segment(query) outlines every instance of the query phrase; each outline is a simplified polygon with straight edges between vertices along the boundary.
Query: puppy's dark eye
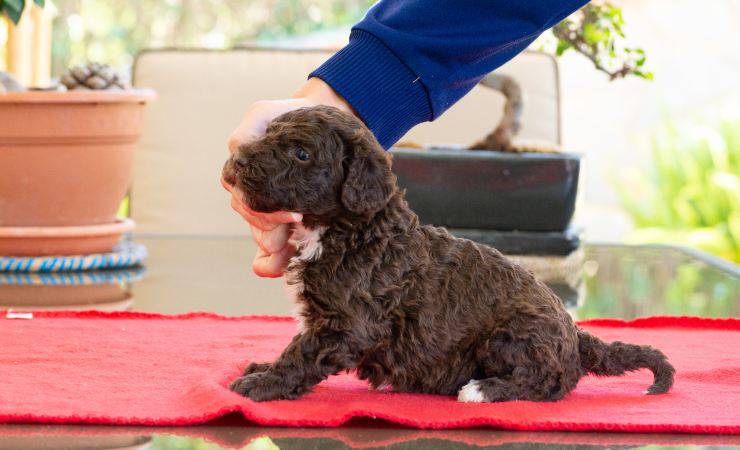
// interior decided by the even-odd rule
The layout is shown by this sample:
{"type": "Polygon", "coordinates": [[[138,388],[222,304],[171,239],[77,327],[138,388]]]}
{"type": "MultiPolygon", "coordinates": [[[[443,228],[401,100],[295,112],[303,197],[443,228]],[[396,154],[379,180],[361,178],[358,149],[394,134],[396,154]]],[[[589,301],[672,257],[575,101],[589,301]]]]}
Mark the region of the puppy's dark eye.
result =
{"type": "Polygon", "coordinates": [[[307,161],[311,158],[310,157],[309,153],[304,150],[303,148],[299,147],[295,149],[295,156],[298,160],[303,161],[307,161]]]}

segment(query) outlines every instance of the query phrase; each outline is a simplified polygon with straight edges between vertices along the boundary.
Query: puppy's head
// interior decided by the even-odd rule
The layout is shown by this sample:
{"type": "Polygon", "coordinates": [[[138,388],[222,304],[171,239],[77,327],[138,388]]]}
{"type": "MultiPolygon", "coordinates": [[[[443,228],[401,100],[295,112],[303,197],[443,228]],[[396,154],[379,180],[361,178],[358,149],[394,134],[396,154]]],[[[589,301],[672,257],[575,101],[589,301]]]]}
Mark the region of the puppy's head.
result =
{"type": "Polygon", "coordinates": [[[334,218],[348,215],[370,216],[383,209],[396,189],[396,180],[391,171],[390,159],[369,130],[355,117],[332,107],[319,106],[295,110],[282,115],[272,121],[261,139],[244,145],[225,163],[224,179],[241,193],[247,205],[258,212],[291,211],[314,217],[320,221],[330,221],[334,218]]]}

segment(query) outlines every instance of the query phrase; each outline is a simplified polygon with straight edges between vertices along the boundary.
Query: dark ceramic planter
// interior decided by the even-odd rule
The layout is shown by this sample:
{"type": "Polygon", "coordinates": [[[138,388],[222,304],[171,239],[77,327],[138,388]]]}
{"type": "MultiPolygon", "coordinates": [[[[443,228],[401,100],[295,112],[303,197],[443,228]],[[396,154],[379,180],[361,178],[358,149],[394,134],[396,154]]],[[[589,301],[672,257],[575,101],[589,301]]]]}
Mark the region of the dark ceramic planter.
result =
{"type": "Polygon", "coordinates": [[[562,232],[567,228],[574,212],[580,165],[580,155],[561,153],[510,153],[490,151],[473,151],[451,147],[434,147],[422,149],[393,148],[393,169],[410,205],[419,216],[422,222],[452,228],[507,231],[548,232],[562,232]]]}

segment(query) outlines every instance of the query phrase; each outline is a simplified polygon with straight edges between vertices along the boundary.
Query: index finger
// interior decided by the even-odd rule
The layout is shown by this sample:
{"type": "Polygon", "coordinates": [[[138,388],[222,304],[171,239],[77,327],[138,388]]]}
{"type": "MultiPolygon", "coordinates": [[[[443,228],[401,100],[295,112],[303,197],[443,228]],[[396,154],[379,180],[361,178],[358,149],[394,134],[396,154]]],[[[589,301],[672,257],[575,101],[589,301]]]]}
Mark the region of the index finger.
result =
{"type": "Polygon", "coordinates": [[[229,137],[228,142],[228,146],[230,153],[236,152],[241,145],[257,139],[264,134],[268,123],[272,118],[268,113],[268,108],[264,104],[257,102],[247,111],[239,124],[229,137]]]}
{"type": "Polygon", "coordinates": [[[229,137],[228,142],[228,148],[231,155],[236,152],[242,144],[255,140],[261,135],[253,130],[241,130],[244,125],[240,124],[239,128],[232,133],[229,137]]]}

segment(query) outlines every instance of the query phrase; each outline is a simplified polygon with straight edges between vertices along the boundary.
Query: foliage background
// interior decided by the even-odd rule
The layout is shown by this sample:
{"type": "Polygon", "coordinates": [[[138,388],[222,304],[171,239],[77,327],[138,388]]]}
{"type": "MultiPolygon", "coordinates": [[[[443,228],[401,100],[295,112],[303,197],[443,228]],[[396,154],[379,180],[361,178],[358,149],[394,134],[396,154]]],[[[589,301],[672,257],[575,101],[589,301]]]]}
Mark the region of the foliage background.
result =
{"type": "Polygon", "coordinates": [[[650,151],[651,159],[645,167],[628,172],[618,184],[618,190],[623,206],[632,219],[637,229],[627,236],[627,241],[634,243],[658,243],[684,245],[702,250],[740,264],[740,119],[723,121],[713,126],[690,121],[668,121],[652,135],[650,151]]]}
{"type": "MultiPolygon", "coordinates": [[[[328,30],[343,29],[358,21],[374,2],[369,0],[217,0],[213,1],[191,0],[145,0],[136,2],[87,0],[58,0],[58,15],[54,27],[53,70],[58,74],[66,67],[88,61],[104,62],[122,68],[130,66],[132,56],[144,47],[203,47],[226,48],[245,43],[266,42],[328,30]]],[[[631,75],[651,79],[653,75],[644,69],[646,55],[644,49],[627,46],[624,29],[625,23],[620,7],[607,0],[593,0],[589,4],[573,14],[537,41],[535,47],[559,55],[571,49],[586,56],[597,70],[606,73],[611,80],[631,75]]]]}
{"type": "Polygon", "coordinates": [[[277,39],[348,26],[360,19],[374,1],[368,0],[142,0],[132,1],[56,0],[58,11],[53,30],[53,73],[59,75],[66,67],[92,60],[107,63],[121,69],[127,69],[140,49],[154,47],[192,47],[227,48],[236,45],[258,42],[269,42],[277,39]]]}

